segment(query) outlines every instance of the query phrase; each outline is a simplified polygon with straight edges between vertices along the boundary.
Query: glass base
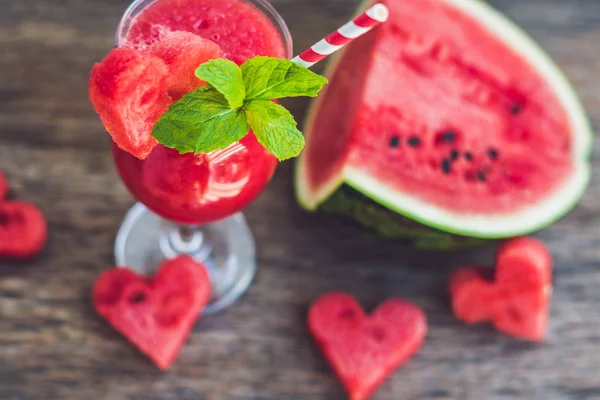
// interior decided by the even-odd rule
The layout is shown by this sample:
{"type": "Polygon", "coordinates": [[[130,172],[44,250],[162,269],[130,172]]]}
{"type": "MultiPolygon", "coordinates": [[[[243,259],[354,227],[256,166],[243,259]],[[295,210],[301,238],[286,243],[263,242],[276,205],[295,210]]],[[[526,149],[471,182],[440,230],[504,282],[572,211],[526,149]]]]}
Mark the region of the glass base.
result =
{"type": "Polygon", "coordinates": [[[217,222],[196,227],[184,227],[188,233],[183,238],[181,225],[163,219],[152,213],[139,202],[127,214],[117,236],[115,247],[115,258],[118,266],[128,267],[143,275],[152,275],[165,260],[184,254],[191,256],[206,265],[212,282],[213,295],[211,300],[205,309],[203,315],[212,315],[230,306],[247,290],[256,273],[255,243],[245,219],[241,213],[217,222]]]}

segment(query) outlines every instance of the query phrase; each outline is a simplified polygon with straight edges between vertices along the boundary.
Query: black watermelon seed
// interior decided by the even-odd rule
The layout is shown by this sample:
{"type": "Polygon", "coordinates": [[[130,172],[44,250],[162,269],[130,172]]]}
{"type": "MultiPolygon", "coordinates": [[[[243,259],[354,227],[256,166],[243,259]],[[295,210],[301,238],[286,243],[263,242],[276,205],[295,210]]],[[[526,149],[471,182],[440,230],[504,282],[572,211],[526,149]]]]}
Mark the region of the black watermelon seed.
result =
{"type": "Polygon", "coordinates": [[[495,160],[497,159],[499,155],[498,151],[492,148],[491,147],[488,151],[488,157],[489,155],[490,159],[495,160]]]}
{"type": "Polygon", "coordinates": [[[389,141],[389,147],[394,148],[396,148],[400,146],[400,140],[399,136],[392,136],[389,141]]]}
{"type": "Polygon", "coordinates": [[[130,296],[129,301],[132,304],[137,305],[142,303],[146,301],[147,299],[147,295],[143,292],[137,292],[130,296]]]}
{"type": "Polygon", "coordinates": [[[452,143],[456,140],[457,134],[453,131],[447,131],[443,133],[442,133],[440,137],[440,139],[444,142],[448,143],[452,143]]]}
{"type": "Polygon", "coordinates": [[[459,156],[459,152],[456,150],[452,150],[450,154],[450,157],[451,161],[455,161],[457,160],[459,156]]]}
{"type": "Polygon", "coordinates": [[[464,154],[464,158],[468,161],[472,161],[473,159],[473,155],[469,152],[465,152],[464,154]]]}
{"type": "Polygon", "coordinates": [[[420,138],[415,136],[411,136],[408,140],[408,145],[415,148],[419,146],[420,146],[421,142],[420,138]]]}
{"type": "Polygon", "coordinates": [[[409,146],[414,147],[418,147],[421,143],[420,137],[412,136],[410,137],[409,137],[407,142],[409,146]]]}
{"type": "Polygon", "coordinates": [[[486,176],[485,173],[481,171],[477,171],[477,173],[476,173],[478,181],[483,182],[487,181],[486,180],[486,176]]]}
{"type": "Polygon", "coordinates": [[[520,114],[522,110],[522,106],[520,104],[516,104],[512,106],[510,113],[514,116],[516,116],[520,114]]]}
{"type": "Polygon", "coordinates": [[[451,161],[448,159],[443,159],[441,165],[442,171],[446,174],[450,174],[451,172],[451,161]]]}

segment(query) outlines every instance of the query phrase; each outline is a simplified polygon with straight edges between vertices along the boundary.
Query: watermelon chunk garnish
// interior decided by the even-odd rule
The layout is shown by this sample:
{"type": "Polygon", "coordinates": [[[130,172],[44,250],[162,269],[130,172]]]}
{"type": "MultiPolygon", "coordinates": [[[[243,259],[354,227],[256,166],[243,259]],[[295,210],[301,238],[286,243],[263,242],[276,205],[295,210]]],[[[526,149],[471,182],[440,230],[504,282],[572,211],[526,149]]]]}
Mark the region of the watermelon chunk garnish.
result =
{"type": "Polygon", "coordinates": [[[95,65],[92,71],[89,83],[89,93],[90,99],[110,135],[118,147],[140,159],[145,159],[159,143],[152,135],[154,125],[172,103],[205,83],[194,76],[195,70],[205,62],[219,57],[220,49],[214,42],[186,32],[170,32],[164,34],[152,47],[139,49],[126,47],[113,49],[102,62],[95,65]]]}
{"type": "Polygon", "coordinates": [[[340,292],[334,292],[323,295],[315,301],[309,312],[308,321],[309,328],[318,345],[347,391],[351,400],[366,400],[374,392],[391,373],[412,358],[422,345],[427,329],[426,319],[422,310],[407,301],[399,299],[391,299],[382,304],[370,315],[366,314],[353,296],[340,292]]]}
{"type": "Polygon", "coordinates": [[[167,80],[169,69],[162,59],[140,50],[125,48],[113,49],[102,62],[95,65],[92,71],[89,83],[89,95],[91,101],[115,143],[122,149],[141,159],[145,159],[158,143],[152,136],[152,129],[157,120],[165,113],[172,102],[167,90],[167,80]]]}
{"type": "Polygon", "coordinates": [[[198,67],[210,60],[219,58],[220,54],[220,47],[212,41],[188,32],[177,31],[165,33],[157,43],[149,50],[152,54],[161,58],[166,64],[169,70],[166,82],[169,94],[174,101],[178,100],[188,93],[205,84],[205,82],[196,78],[195,72],[198,67]]]}
{"type": "Polygon", "coordinates": [[[126,268],[114,268],[105,272],[97,279],[93,292],[93,300],[96,311],[153,361],[160,369],[168,369],[179,353],[194,324],[210,297],[211,289],[209,277],[204,266],[186,255],[164,262],[155,278],[145,278],[126,268]]]}
{"type": "Polygon", "coordinates": [[[496,272],[494,280],[488,279],[483,268],[469,266],[461,268],[454,273],[450,280],[450,289],[453,310],[458,319],[471,324],[486,322],[490,322],[500,331],[513,336],[537,342],[544,340],[546,333],[552,287],[551,277],[552,273],[552,258],[544,244],[536,239],[524,237],[507,242],[498,252],[496,260],[496,272]]]}

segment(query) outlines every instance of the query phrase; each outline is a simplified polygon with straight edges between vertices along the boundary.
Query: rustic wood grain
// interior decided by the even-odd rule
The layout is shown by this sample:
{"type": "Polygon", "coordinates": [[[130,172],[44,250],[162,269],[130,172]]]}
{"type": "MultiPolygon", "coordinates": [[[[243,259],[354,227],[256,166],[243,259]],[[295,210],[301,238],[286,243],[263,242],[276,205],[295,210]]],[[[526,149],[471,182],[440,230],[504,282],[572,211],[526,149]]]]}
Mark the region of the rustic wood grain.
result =
{"type": "MultiPolygon", "coordinates": [[[[530,345],[508,339],[485,327],[468,328],[455,320],[449,310],[444,287],[451,268],[467,260],[491,261],[493,247],[448,256],[415,252],[398,244],[380,242],[333,219],[304,213],[295,203],[292,192],[292,163],[282,166],[270,187],[246,213],[259,243],[260,273],[248,294],[225,314],[200,320],[171,373],[160,373],[92,312],[88,291],[97,275],[112,264],[112,243],[121,219],[133,200],[116,176],[109,150],[109,140],[87,100],[87,77],[90,66],[111,48],[113,32],[127,0],[0,0],[0,169],[6,172],[16,196],[41,205],[51,225],[48,249],[35,261],[24,264],[0,263],[0,400],[82,399],[177,400],[257,400],[344,399],[342,391],[313,345],[303,323],[309,302],[325,291],[339,289],[355,293],[367,308],[393,295],[405,296],[425,309],[431,329],[420,355],[395,374],[376,395],[375,400],[407,399],[527,400],[600,399],[600,229],[600,183],[596,179],[581,205],[566,218],[539,235],[550,245],[556,260],[555,291],[549,341],[543,345],[530,345]]],[[[496,0],[491,2],[530,32],[549,51],[577,87],[596,127],[600,122],[600,3],[596,0],[496,0]]],[[[289,22],[299,51],[337,26],[355,8],[354,0],[279,0],[273,2],[289,22]]],[[[306,101],[291,103],[298,117],[304,112],[306,101]]],[[[600,163],[594,160],[594,172],[599,176],[600,163]]]]}

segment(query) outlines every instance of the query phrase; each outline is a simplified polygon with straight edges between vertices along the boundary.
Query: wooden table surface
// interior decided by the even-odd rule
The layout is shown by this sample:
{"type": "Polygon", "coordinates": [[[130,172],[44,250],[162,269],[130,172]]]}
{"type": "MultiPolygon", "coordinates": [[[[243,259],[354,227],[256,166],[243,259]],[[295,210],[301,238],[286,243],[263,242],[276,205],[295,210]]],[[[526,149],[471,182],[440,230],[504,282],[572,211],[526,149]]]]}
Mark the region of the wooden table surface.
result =
{"type": "MultiPolygon", "coordinates": [[[[37,203],[47,215],[51,232],[47,249],[37,260],[26,264],[0,263],[0,400],[58,399],[67,400],[125,399],[148,400],[244,400],[345,399],[344,394],[305,330],[305,314],[312,299],[336,288],[354,293],[368,309],[390,296],[402,296],[425,308],[431,329],[420,354],[388,380],[373,399],[449,399],[482,400],[519,399],[600,399],[600,184],[596,179],[581,205],[565,219],[538,235],[550,246],[556,262],[555,283],[549,341],[539,346],[508,339],[486,327],[466,327],[453,318],[448,306],[445,283],[452,268],[468,260],[492,261],[493,247],[446,255],[415,252],[397,243],[385,243],[347,227],[336,220],[304,213],[295,203],[292,187],[292,162],[281,166],[272,184],[246,213],[259,245],[259,274],[247,295],[226,313],[200,320],[171,371],[162,374],[94,313],[88,296],[95,278],[113,263],[112,243],[122,218],[134,201],[116,175],[109,149],[110,142],[87,99],[87,77],[92,63],[102,58],[111,47],[114,30],[128,0],[0,0],[0,167],[11,181],[16,196],[37,203]]],[[[495,0],[491,2],[521,25],[549,51],[577,88],[596,127],[600,122],[600,4],[599,0],[495,0]]],[[[279,0],[273,2],[289,23],[299,50],[341,24],[355,7],[355,0],[279,0]]],[[[292,103],[296,116],[301,117],[307,102],[292,103]]]]}

